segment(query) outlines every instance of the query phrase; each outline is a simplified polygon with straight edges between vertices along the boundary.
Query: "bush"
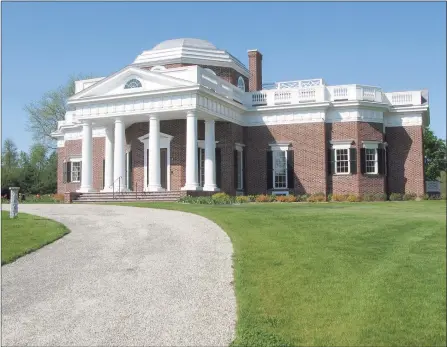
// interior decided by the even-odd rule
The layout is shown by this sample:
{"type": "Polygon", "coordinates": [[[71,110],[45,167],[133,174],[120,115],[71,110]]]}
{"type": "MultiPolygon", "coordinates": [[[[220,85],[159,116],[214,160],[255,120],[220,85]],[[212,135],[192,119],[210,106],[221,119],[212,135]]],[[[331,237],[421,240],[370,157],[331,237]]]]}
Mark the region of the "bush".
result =
{"type": "Polygon", "coordinates": [[[307,200],[309,197],[309,195],[307,194],[302,194],[304,195],[300,195],[296,196],[296,200],[302,202],[307,202],[307,200]]]}
{"type": "Polygon", "coordinates": [[[391,193],[389,199],[391,201],[402,201],[403,197],[403,195],[399,193],[391,193]]]}
{"type": "Polygon", "coordinates": [[[56,202],[63,203],[64,201],[64,194],[54,194],[53,196],[53,200],[56,202]]]}
{"type": "Polygon", "coordinates": [[[256,195],[255,201],[258,202],[274,202],[276,199],[277,198],[273,195],[268,195],[262,194],[257,196],[256,195]]]}
{"type": "Polygon", "coordinates": [[[255,202],[256,200],[256,195],[248,195],[249,201],[251,202],[255,202]]]}
{"type": "Polygon", "coordinates": [[[347,194],[346,201],[351,202],[360,202],[362,201],[360,196],[355,195],[353,194],[349,194],[348,196],[347,194]]]}
{"type": "Polygon", "coordinates": [[[417,196],[415,193],[405,193],[402,198],[403,198],[404,201],[415,200],[416,200],[417,196]]]}
{"type": "Polygon", "coordinates": [[[225,193],[222,192],[220,193],[213,194],[211,198],[214,204],[232,204],[234,201],[234,197],[232,197],[225,193]]]}
{"type": "Polygon", "coordinates": [[[236,203],[246,203],[250,202],[250,200],[249,196],[245,196],[241,195],[240,196],[236,196],[236,200],[235,198],[236,203]]]}
{"type": "Polygon", "coordinates": [[[332,200],[330,201],[342,202],[347,201],[347,199],[349,195],[347,194],[333,194],[332,196],[332,200]]]}
{"type": "Polygon", "coordinates": [[[374,197],[374,201],[386,201],[387,199],[387,195],[382,193],[377,193],[373,195],[374,197]]]}
{"type": "Polygon", "coordinates": [[[276,196],[276,201],[279,202],[296,202],[297,200],[295,196],[293,195],[286,195],[282,196],[276,196]]]}
{"type": "Polygon", "coordinates": [[[325,194],[323,193],[318,193],[310,195],[307,199],[308,202],[325,202],[326,200],[325,194]]]}
{"type": "Polygon", "coordinates": [[[369,202],[374,201],[375,201],[375,199],[374,194],[368,193],[367,193],[363,195],[362,200],[365,201],[369,202]]]}

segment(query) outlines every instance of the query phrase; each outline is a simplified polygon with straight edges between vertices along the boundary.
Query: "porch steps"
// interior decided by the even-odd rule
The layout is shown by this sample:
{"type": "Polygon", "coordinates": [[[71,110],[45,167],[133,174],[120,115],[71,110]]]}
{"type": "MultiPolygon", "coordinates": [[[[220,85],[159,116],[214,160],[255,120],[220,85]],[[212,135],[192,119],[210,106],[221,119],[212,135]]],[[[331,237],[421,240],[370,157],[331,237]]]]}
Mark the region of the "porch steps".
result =
{"type": "Polygon", "coordinates": [[[163,202],[161,201],[168,202],[178,201],[182,196],[186,195],[186,192],[182,191],[168,191],[164,192],[121,192],[119,193],[103,192],[82,193],[72,202],[76,203],[97,202],[130,202],[134,201],[163,202]]]}

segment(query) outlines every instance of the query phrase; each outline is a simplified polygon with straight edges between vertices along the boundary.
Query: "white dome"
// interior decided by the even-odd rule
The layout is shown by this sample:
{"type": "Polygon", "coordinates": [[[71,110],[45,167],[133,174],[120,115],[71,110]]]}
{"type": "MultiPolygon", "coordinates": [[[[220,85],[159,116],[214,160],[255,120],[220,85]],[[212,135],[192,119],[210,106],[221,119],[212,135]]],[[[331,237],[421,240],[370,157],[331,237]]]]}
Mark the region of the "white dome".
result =
{"type": "Polygon", "coordinates": [[[156,45],[152,50],[160,50],[177,48],[184,47],[188,47],[202,49],[206,49],[215,50],[217,49],[214,45],[207,41],[199,39],[191,38],[182,38],[178,39],[167,40],[162,42],[156,45]]]}

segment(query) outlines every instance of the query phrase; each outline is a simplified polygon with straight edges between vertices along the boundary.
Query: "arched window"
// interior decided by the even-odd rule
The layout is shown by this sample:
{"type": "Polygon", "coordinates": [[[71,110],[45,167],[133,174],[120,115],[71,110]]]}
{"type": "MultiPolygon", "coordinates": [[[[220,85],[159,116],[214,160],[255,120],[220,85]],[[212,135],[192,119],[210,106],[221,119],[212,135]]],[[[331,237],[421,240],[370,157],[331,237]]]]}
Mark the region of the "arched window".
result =
{"type": "Polygon", "coordinates": [[[136,79],[132,79],[128,81],[125,86],[124,89],[139,88],[143,87],[142,86],[140,81],[136,79]]]}
{"type": "Polygon", "coordinates": [[[245,92],[245,84],[244,80],[242,76],[239,76],[237,85],[238,87],[239,88],[245,92]]]}

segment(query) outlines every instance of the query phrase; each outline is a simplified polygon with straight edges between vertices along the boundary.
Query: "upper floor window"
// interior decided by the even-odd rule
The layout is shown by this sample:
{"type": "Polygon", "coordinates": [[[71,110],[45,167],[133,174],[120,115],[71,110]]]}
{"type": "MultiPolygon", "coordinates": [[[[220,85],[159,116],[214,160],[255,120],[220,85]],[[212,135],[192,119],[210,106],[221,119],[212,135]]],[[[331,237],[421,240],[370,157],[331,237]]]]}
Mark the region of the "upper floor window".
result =
{"type": "Polygon", "coordinates": [[[238,87],[239,88],[244,91],[245,91],[245,84],[244,80],[242,76],[239,76],[237,85],[238,87]]]}
{"type": "Polygon", "coordinates": [[[139,88],[143,87],[142,86],[140,81],[136,79],[132,79],[128,81],[125,86],[124,89],[139,88]]]}
{"type": "Polygon", "coordinates": [[[357,159],[356,148],[352,146],[352,140],[348,140],[344,141],[337,140],[335,141],[331,141],[332,148],[329,149],[328,160],[329,160],[328,167],[328,174],[339,175],[356,174],[357,163],[357,159]]]}

